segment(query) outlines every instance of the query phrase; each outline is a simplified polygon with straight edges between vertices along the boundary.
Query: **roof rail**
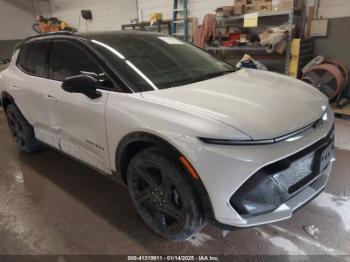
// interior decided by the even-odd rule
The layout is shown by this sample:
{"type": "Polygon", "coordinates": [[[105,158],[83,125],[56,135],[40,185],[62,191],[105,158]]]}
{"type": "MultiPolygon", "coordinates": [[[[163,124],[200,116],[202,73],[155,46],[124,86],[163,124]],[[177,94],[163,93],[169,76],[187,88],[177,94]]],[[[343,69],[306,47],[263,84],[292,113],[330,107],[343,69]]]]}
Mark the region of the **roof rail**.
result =
{"type": "Polygon", "coordinates": [[[28,37],[22,41],[15,45],[14,50],[15,52],[18,49],[29,40],[45,36],[49,36],[62,35],[73,35],[73,32],[65,31],[58,31],[60,32],[56,32],[44,33],[40,34],[29,37],[28,37]]]}
{"type": "Polygon", "coordinates": [[[61,31],[57,32],[54,32],[44,33],[36,35],[29,37],[28,37],[24,40],[29,40],[35,38],[46,36],[62,35],[73,35],[73,32],[67,31],[61,31]]]}

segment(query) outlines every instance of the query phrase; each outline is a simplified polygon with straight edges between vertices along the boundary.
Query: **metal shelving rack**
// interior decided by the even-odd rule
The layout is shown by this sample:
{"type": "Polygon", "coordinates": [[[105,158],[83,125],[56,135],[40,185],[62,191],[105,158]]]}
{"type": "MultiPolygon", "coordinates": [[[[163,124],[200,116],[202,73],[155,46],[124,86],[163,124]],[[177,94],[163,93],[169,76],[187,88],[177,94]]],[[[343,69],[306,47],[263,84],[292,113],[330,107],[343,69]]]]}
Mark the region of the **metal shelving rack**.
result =
{"type": "MultiPolygon", "coordinates": [[[[291,45],[293,37],[293,25],[296,20],[296,14],[299,14],[303,11],[299,9],[292,10],[268,11],[258,12],[258,17],[265,20],[274,17],[287,17],[288,26],[287,47],[285,53],[285,69],[284,71],[287,76],[289,74],[289,70],[291,58],[291,45]]],[[[270,59],[276,61],[279,56],[275,54],[272,55],[267,52],[264,47],[260,46],[241,46],[229,47],[221,46],[217,47],[213,46],[207,46],[206,49],[208,51],[219,52],[223,52],[228,51],[240,53],[245,52],[250,52],[252,55],[258,53],[264,56],[263,60],[268,60],[269,55],[275,59],[270,59]]],[[[243,29],[243,25],[237,26],[237,23],[243,23],[244,15],[236,15],[238,16],[220,17],[216,17],[217,23],[216,28],[223,28],[231,26],[242,27],[243,29]]],[[[300,27],[302,27],[301,24],[300,22],[300,27]]]]}
{"type": "MultiPolygon", "coordinates": [[[[172,32],[172,28],[174,23],[173,20],[161,20],[163,21],[158,21],[151,25],[150,22],[142,22],[138,23],[124,24],[121,26],[122,30],[140,30],[142,31],[161,32],[178,37],[179,36],[178,34],[174,35],[172,32]]],[[[187,19],[187,23],[186,23],[188,28],[185,30],[189,31],[185,34],[185,37],[187,37],[187,41],[192,42],[192,38],[194,34],[196,28],[198,24],[198,18],[188,17],[187,19]]],[[[183,24],[177,23],[178,29],[184,30],[185,29],[183,24]]]]}
{"type": "MultiPolygon", "coordinates": [[[[288,15],[292,12],[294,12],[294,10],[280,10],[278,11],[262,11],[258,12],[260,18],[261,17],[279,16],[282,15],[288,15]]],[[[228,23],[233,21],[242,20],[244,19],[244,15],[235,15],[237,16],[221,17],[217,17],[216,20],[219,21],[223,21],[223,23],[228,23]]]]}
{"type": "Polygon", "coordinates": [[[171,30],[172,22],[171,20],[167,20],[163,21],[159,21],[155,22],[152,26],[150,22],[146,22],[127,24],[123,24],[122,26],[122,30],[148,30],[155,29],[159,32],[163,31],[162,30],[162,26],[166,26],[167,28],[168,34],[172,35],[171,34],[171,30]]]}

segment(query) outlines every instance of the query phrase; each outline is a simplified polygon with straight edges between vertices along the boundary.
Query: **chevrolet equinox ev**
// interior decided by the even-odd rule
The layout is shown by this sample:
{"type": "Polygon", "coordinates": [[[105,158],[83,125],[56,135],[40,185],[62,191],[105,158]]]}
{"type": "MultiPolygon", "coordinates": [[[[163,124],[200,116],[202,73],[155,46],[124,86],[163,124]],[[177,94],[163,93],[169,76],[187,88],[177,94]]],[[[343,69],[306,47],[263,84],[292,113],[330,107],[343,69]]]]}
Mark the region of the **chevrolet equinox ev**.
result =
{"type": "Polygon", "coordinates": [[[58,33],[37,36],[26,39],[16,47],[9,68],[3,72],[0,79],[1,99],[11,133],[20,150],[30,153],[39,150],[41,145],[48,145],[70,156],[127,185],[133,202],[139,214],[150,228],[163,237],[175,240],[184,240],[200,229],[208,222],[227,228],[247,228],[290,218],[296,210],[308,203],[324,190],[332,168],[334,145],[334,115],[325,96],[308,84],[276,73],[249,69],[239,69],[192,45],[167,35],[145,32],[123,31],[78,34],[58,33]]]}

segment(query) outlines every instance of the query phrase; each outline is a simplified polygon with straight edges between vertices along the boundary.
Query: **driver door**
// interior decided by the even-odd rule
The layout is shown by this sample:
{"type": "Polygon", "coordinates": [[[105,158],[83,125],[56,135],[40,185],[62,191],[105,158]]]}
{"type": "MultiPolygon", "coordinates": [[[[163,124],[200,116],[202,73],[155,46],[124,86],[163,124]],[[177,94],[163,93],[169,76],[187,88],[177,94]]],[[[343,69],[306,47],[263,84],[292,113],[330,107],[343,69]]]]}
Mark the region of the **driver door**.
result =
{"type": "Polygon", "coordinates": [[[68,77],[83,74],[89,74],[99,78],[100,83],[110,83],[96,61],[80,43],[68,39],[58,40],[53,41],[50,58],[50,69],[49,71],[51,91],[48,95],[50,120],[51,127],[58,141],[60,149],[64,152],[102,171],[109,173],[110,169],[107,140],[106,136],[105,113],[106,102],[109,94],[108,90],[101,89],[102,96],[96,99],[91,99],[84,94],[76,93],[68,93],[62,89],[62,82],[68,77]]]}

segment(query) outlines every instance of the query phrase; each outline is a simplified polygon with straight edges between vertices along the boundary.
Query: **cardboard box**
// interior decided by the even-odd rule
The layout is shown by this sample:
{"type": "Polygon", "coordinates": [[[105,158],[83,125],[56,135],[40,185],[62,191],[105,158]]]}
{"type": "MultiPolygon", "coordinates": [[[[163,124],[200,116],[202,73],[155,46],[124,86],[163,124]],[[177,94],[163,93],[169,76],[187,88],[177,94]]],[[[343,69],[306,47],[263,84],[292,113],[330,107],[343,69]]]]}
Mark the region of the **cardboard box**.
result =
{"type": "Polygon", "coordinates": [[[223,9],[223,16],[232,16],[233,14],[234,9],[233,6],[224,6],[222,7],[223,9]]]}
{"type": "Polygon", "coordinates": [[[216,16],[219,17],[223,17],[232,16],[233,14],[233,10],[234,10],[233,6],[223,6],[225,7],[217,8],[216,11],[216,16]]]}
{"type": "Polygon", "coordinates": [[[245,12],[245,4],[236,4],[234,7],[234,15],[243,15],[245,12]]]}
{"type": "Polygon", "coordinates": [[[262,0],[246,0],[246,4],[259,4],[257,3],[262,2],[262,0]]]}
{"type": "Polygon", "coordinates": [[[258,3],[253,3],[255,4],[249,4],[245,5],[245,13],[250,13],[259,11],[258,10],[258,3]]]}
{"type": "Polygon", "coordinates": [[[216,16],[219,17],[223,17],[224,16],[223,13],[223,8],[217,8],[216,11],[216,16]]]}
{"type": "Polygon", "coordinates": [[[272,0],[272,11],[278,11],[279,0],[272,0]]]}
{"type": "Polygon", "coordinates": [[[272,2],[259,2],[258,5],[258,11],[272,11],[272,2]]]}
{"type": "Polygon", "coordinates": [[[149,15],[149,19],[152,23],[153,22],[161,21],[163,18],[163,14],[161,13],[152,13],[149,15]]]}
{"type": "Polygon", "coordinates": [[[274,11],[283,10],[300,9],[304,8],[305,2],[305,0],[272,0],[272,10],[274,11]]]}
{"type": "Polygon", "coordinates": [[[279,10],[290,10],[294,8],[294,0],[280,0],[279,7],[278,6],[279,10]]]}

